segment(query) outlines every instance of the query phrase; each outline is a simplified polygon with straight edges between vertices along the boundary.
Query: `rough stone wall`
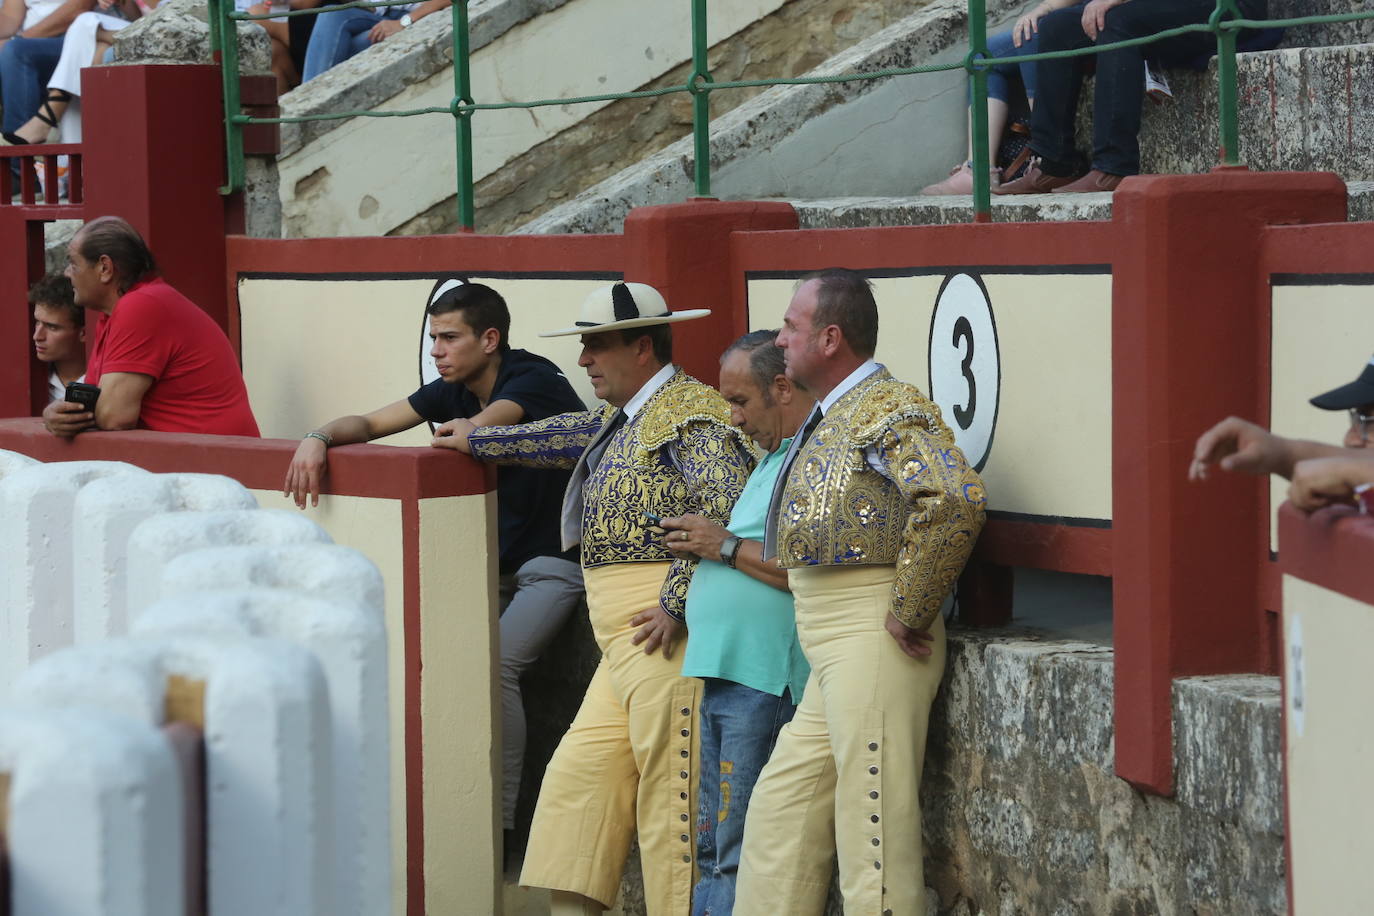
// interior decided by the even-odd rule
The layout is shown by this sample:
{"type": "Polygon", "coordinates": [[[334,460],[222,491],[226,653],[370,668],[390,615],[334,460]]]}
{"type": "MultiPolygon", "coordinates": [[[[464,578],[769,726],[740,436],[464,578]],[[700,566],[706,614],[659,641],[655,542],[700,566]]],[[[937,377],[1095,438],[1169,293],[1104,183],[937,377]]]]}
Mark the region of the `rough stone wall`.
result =
{"type": "Polygon", "coordinates": [[[940,894],[942,912],[1071,916],[1094,914],[1265,914],[1286,912],[1283,856],[1278,679],[1247,675],[1178,680],[1174,692],[1177,797],[1168,800],[1140,793],[1113,774],[1112,652],[1103,647],[965,630],[951,638],[949,670],[933,716],[923,789],[923,812],[929,850],[926,879],[940,894]]]}
{"type": "MultiPolygon", "coordinates": [[[[1174,686],[1176,797],[1166,799],[1140,793],[1114,774],[1112,649],[1098,645],[1050,640],[1025,632],[952,629],[946,675],[932,714],[922,792],[929,916],[1102,916],[1286,914],[1279,689],[1277,677],[1244,675],[1179,679],[1174,686]]],[[[521,810],[525,830],[539,771],[574,713],[577,699],[599,656],[581,616],[564,630],[571,651],[542,661],[525,680],[531,735],[521,810]]],[[[620,913],[644,916],[643,898],[636,857],[631,859],[621,889],[620,913]]],[[[833,886],[826,916],[843,916],[843,906],[833,886]]]]}
{"type": "MultiPolygon", "coordinates": [[[[686,93],[666,97],[624,100],[611,104],[516,159],[477,184],[475,200],[481,231],[492,234],[505,233],[690,133],[692,120],[692,100],[686,93]]],[[[778,11],[712,48],[708,57],[712,78],[719,81],[798,76],[822,64],[825,60],[927,4],[929,0],[792,0],[778,11]]],[[[451,197],[397,228],[391,235],[417,235],[449,232],[456,228],[456,202],[451,197]]],[[[716,92],[711,96],[712,117],[733,109],[764,90],[757,88],[716,92]]],[[[684,84],[692,68],[686,63],[637,90],[684,84]]]]}

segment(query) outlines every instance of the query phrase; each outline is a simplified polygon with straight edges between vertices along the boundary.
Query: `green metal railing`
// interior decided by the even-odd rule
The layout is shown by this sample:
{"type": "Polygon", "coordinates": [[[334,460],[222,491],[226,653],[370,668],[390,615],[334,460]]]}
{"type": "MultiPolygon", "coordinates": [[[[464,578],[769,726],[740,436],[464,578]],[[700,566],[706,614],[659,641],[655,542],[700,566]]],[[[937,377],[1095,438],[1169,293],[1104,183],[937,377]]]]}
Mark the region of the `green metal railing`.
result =
{"type": "MultiPolygon", "coordinates": [[[[691,0],[692,40],[692,69],[685,84],[643,90],[541,100],[477,103],[473,99],[469,67],[468,0],[453,0],[454,97],[448,106],[386,111],[356,110],[287,117],[251,117],[240,113],[238,42],[225,39],[236,30],[235,23],[308,15],[347,9],[374,9],[406,4],[411,0],[389,0],[349,2],[309,9],[255,15],[233,11],[233,0],[208,0],[211,47],[222,67],[228,177],[220,192],[231,194],[244,188],[243,129],[246,125],[300,123],[361,117],[405,117],[445,113],[455,118],[456,177],[459,226],[466,232],[474,228],[472,117],[477,111],[537,108],[656,97],[685,92],[692,96],[693,112],[695,195],[710,197],[710,93],[730,89],[851,82],[963,69],[972,82],[971,127],[975,222],[990,220],[990,164],[988,155],[987,74],[992,61],[987,55],[985,0],[968,0],[969,52],[960,62],[821,76],[714,82],[709,72],[707,34],[707,0],[691,0]]],[[[1144,45],[1190,33],[1213,33],[1217,42],[1220,154],[1222,165],[1239,165],[1236,41],[1238,30],[1347,22],[1374,18],[1374,11],[1355,12],[1260,20],[1242,19],[1235,0],[1218,0],[1209,21],[1166,29],[1148,36],[1076,49],[1010,56],[997,59],[998,65],[1081,56],[1124,47],[1144,45]]]]}

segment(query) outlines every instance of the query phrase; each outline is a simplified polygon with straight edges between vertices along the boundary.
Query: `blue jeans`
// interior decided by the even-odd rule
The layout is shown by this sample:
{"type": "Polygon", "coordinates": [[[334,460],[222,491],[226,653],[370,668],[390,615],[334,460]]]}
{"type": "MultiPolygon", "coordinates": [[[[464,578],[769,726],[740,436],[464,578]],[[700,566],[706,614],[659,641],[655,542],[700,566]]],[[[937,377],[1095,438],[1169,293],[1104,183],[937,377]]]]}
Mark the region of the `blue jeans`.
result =
{"type": "MultiPolygon", "coordinates": [[[[1036,66],[1035,62],[1016,64],[999,64],[989,68],[987,83],[988,97],[1005,102],[1010,102],[1012,84],[1020,82],[1028,100],[1034,100],[1036,87],[1035,74],[1036,66]]],[[[1025,54],[1037,53],[1038,35],[1034,34],[1018,48],[1013,43],[1012,32],[1010,30],[987,37],[988,56],[994,59],[1025,54]]]]}
{"type": "Polygon", "coordinates": [[[36,114],[45,96],[46,86],[60,58],[64,36],[46,38],[11,38],[0,50],[0,94],[3,98],[3,118],[0,122],[0,130],[11,132],[22,126],[36,114]]]}
{"type": "Polygon", "coordinates": [[[700,875],[692,897],[692,916],[731,916],[748,804],[756,781],[773,748],[781,729],[797,710],[786,688],[780,698],[728,680],[705,678],[699,716],[700,755],[699,810],[697,829],[697,863],[700,875]]]}
{"type": "Polygon", "coordinates": [[[373,27],[385,19],[400,19],[407,11],[399,7],[388,7],[379,10],[349,9],[319,14],[306,49],[302,82],[307,82],[336,65],[367,49],[370,45],[368,34],[373,27]]]}

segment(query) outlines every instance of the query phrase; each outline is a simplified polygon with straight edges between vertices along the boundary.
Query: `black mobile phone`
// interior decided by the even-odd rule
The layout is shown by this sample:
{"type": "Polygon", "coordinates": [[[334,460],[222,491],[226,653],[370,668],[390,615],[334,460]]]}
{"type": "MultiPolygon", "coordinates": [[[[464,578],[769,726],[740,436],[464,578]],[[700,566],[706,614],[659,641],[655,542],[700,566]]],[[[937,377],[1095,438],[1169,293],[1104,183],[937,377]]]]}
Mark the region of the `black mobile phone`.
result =
{"type": "Polygon", "coordinates": [[[67,385],[65,396],[66,401],[79,404],[88,411],[93,411],[100,394],[100,387],[80,382],[72,382],[67,385]]]}

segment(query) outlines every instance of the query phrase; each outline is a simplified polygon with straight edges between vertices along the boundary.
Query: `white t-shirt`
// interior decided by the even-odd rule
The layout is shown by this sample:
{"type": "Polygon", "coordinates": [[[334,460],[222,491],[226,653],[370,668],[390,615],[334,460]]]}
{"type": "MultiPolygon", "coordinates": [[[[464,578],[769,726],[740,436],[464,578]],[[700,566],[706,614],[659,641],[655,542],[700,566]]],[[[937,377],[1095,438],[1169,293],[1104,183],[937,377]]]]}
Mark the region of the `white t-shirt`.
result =
{"type": "MultiPolygon", "coordinates": [[[[50,371],[49,381],[50,393],[50,400],[62,400],[65,398],[66,386],[60,379],[55,368],[50,371]]],[[[76,382],[84,382],[84,373],[72,381],[76,382]]]]}
{"type": "Polygon", "coordinates": [[[64,0],[26,0],[26,10],[20,31],[26,30],[37,24],[62,6],[64,0]]]}

